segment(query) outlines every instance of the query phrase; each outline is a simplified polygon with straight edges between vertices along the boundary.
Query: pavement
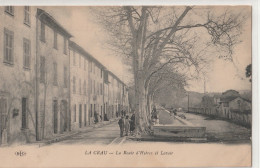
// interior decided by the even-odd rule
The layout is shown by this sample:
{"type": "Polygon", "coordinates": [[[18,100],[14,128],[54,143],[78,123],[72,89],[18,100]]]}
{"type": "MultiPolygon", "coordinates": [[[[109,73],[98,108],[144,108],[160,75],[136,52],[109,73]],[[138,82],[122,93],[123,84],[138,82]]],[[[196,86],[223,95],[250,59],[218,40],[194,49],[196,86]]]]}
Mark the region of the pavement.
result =
{"type": "Polygon", "coordinates": [[[33,145],[37,144],[40,147],[53,144],[53,143],[58,144],[88,144],[99,143],[108,144],[112,141],[117,137],[119,136],[119,130],[117,122],[118,120],[117,118],[109,121],[104,121],[100,123],[94,124],[94,125],[83,128],[62,134],[56,136],[49,139],[46,139],[42,141],[38,142],[34,142],[32,143],[33,145]]]}

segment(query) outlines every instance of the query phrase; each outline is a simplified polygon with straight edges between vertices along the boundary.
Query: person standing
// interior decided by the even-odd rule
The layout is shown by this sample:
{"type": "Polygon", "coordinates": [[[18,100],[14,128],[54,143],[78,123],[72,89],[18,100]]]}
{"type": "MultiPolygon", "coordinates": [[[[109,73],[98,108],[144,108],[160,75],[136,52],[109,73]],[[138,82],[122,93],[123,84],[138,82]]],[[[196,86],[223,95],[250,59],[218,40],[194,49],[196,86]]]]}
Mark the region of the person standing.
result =
{"type": "Polygon", "coordinates": [[[124,116],[121,116],[121,117],[118,122],[120,130],[120,136],[123,137],[125,125],[125,121],[124,116]]]}
{"type": "Polygon", "coordinates": [[[126,135],[127,137],[130,129],[130,122],[129,117],[127,114],[125,121],[125,129],[126,135]]]}
{"type": "Polygon", "coordinates": [[[132,114],[130,124],[130,133],[134,133],[133,132],[135,129],[135,114],[132,114]]]}

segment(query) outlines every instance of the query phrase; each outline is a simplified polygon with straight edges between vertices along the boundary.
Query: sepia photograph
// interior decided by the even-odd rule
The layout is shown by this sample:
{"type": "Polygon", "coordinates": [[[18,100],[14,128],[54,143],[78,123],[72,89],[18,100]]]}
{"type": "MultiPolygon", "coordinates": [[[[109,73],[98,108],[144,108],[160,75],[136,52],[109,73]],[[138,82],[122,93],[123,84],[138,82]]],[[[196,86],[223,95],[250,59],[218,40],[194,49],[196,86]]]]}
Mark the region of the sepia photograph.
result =
{"type": "Polygon", "coordinates": [[[252,7],[248,5],[210,5],[126,6],[17,6],[0,6],[0,159],[0,167],[248,167],[252,166],[252,121],[254,116],[252,108],[252,46],[252,7]]]}

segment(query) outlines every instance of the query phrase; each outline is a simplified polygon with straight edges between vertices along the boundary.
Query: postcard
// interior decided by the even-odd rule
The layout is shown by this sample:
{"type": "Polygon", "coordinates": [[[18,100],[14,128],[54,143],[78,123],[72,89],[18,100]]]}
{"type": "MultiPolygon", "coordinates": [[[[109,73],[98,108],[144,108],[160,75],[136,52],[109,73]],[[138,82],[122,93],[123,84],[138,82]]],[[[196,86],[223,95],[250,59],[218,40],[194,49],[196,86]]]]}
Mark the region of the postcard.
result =
{"type": "Polygon", "coordinates": [[[252,166],[252,118],[254,114],[252,108],[252,28],[252,7],[244,5],[178,5],[126,6],[17,6],[0,6],[0,135],[0,167],[247,167],[252,166]]]}

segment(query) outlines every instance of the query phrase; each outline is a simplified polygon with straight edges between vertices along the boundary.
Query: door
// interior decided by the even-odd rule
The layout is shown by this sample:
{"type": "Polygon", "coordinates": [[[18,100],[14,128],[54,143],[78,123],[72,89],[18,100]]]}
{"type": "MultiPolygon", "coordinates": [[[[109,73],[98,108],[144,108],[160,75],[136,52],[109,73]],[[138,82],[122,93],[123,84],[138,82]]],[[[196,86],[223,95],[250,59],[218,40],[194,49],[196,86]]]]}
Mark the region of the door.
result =
{"type": "Polygon", "coordinates": [[[91,125],[91,121],[92,113],[92,107],[93,109],[92,105],[91,103],[89,113],[88,117],[89,115],[88,120],[89,125],[91,125]]]}
{"type": "Polygon", "coordinates": [[[86,128],[87,124],[87,108],[85,103],[84,105],[84,125],[86,128]]]}
{"type": "Polygon", "coordinates": [[[62,100],[61,102],[60,113],[60,130],[61,130],[60,132],[62,133],[66,131],[67,131],[68,124],[67,117],[67,102],[66,100],[62,100]]]}
{"type": "Polygon", "coordinates": [[[79,128],[83,127],[82,126],[82,105],[80,103],[79,108],[79,128]]]}
{"type": "Polygon", "coordinates": [[[100,110],[101,110],[100,113],[101,111],[100,116],[101,114],[101,120],[103,120],[103,109],[101,105],[100,110]]]}
{"type": "Polygon", "coordinates": [[[27,98],[22,98],[22,129],[24,129],[28,128],[27,121],[27,98]]]}
{"type": "Polygon", "coordinates": [[[57,100],[53,100],[53,117],[54,121],[53,119],[54,123],[53,126],[54,124],[53,130],[54,128],[54,134],[57,134],[58,132],[58,101],[57,100]]]}
{"type": "Polygon", "coordinates": [[[3,130],[7,128],[7,121],[6,123],[7,119],[6,121],[7,115],[7,99],[3,98],[0,98],[0,144],[4,143],[6,142],[2,142],[3,137],[2,139],[3,130]]]}

